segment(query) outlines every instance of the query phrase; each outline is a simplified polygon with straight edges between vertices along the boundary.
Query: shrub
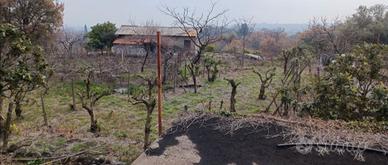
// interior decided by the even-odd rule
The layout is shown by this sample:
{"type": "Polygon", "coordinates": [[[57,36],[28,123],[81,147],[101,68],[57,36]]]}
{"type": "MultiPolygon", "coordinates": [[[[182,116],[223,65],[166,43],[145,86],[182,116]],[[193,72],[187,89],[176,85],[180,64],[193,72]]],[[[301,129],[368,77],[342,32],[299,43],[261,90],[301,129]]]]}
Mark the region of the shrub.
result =
{"type": "Polygon", "coordinates": [[[205,50],[205,52],[215,52],[216,48],[216,46],[214,45],[208,45],[205,50]]]}
{"type": "Polygon", "coordinates": [[[311,106],[311,111],[312,115],[327,119],[359,120],[366,119],[378,119],[385,120],[387,119],[388,95],[387,88],[381,83],[382,55],[386,52],[383,46],[372,44],[365,44],[360,46],[355,47],[351,53],[339,55],[325,68],[326,74],[318,81],[314,85],[316,97],[311,106]]]}
{"type": "Polygon", "coordinates": [[[375,88],[372,93],[372,103],[375,110],[375,116],[378,121],[388,121],[388,88],[382,84],[381,84],[375,88]]]}
{"type": "Polygon", "coordinates": [[[218,67],[221,63],[221,61],[220,60],[216,60],[214,57],[207,55],[209,56],[205,56],[204,61],[205,68],[207,73],[207,78],[209,82],[214,82],[216,80],[217,76],[217,75],[219,72],[218,67]]]}

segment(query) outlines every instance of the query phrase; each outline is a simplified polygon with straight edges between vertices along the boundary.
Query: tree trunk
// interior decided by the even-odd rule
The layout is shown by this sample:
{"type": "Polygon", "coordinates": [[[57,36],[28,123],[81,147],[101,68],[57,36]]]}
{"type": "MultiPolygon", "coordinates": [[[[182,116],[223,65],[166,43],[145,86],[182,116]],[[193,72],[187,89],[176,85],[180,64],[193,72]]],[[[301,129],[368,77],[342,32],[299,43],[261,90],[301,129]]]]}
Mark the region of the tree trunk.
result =
{"type": "Polygon", "coordinates": [[[289,104],[287,103],[282,103],[283,105],[283,114],[281,115],[285,116],[288,116],[289,112],[289,104]]]}
{"type": "Polygon", "coordinates": [[[83,106],[84,109],[86,109],[90,117],[90,132],[95,133],[97,133],[99,131],[97,123],[97,119],[96,121],[94,111],[91,107],[83,106]]]}
{"type": "Polygon", "coordinates": [[[189,69],[192,77],[194,88],[194,93],[197,93],[197,78],[195,72],[195,64],[190,64],[190,65],[189,69]]]}
{"type": "Polygon", "coordinates": [[[232,91],[230,101],[230,112],[236,112],[236,108],[235,107],[236,101],[235,96],[237,92],[236,89],[236,87],[232,87],[232,91]]]}
{"type": "Polygon", "coordinates": [[[141,68],[141,72],[144,72],[144,68],[149,55],[149,51],[150,50],[146,49],[146,56],[145,56],[143,61],[142,64],[141,68]]]}
{"type": "Polygon", "coordinates": [[[192,74],[193,83],[194,87],[194,93],[197,93],[197,79],[195,74],[192,74]]]}
{"type": "Polygon", "coordinates": [[[318,65],[316,69],[317,73],[318,81],[320,78],[320,69],[322,65],[321,60],[321,58],[319,58],[318,63],[318,65]]]}
{"type": "Polygon", "coordinates": [[[6,119],[3,132],[3,147],[2,145],[3,150],[6,150],[8,147],[8,143],[10,132],[10,128],[12,120],[12,114],[14,106],[14,104],[11,100],[8,106],[7,116],[6,119]]]}
{"type": "Polygon", "coordinates": [[[19,119],[23,118],[22,117],[22,112],[21,105],[20,101],[16,101],[18,102],[15,102],[15,109],[16,117],[19,119]]]}
{"type": "Polygon", "coordinates": [[[72,99],[72,106],[71,107],[73,111],[76,111],[76,104],[75,93],[74,80],[72,77],[71,81],[71,85],[72,99]]]}
{"type": "Polygon", "coordinates": [[[244,65],[245,61],[245,35],[243,38],[243,46],[242,44],[243,50],[241,60],[241,64],[243,68],[245,64],[244,65]]]}
{"type": "Polygon", "coordinates": [[[129,87],[131,79],[130,76],[130,74],[128,74],[127,81],[127,96],[129,100],[130,98],[131,94],[130,87],[129,89],[130,85],[129,87]]]}
{"type": "Polygon", "coordinates": [[[90,118],[91,122],[90,131],[93,133],[97,133],[98,131],[97,119],[95,119],[95,116],[93,111],[88,112],[90,113],[90,118]]]}
{"type": "Polygon", "coordinates": [[[2,137],[4,128],[3,129],[4,123],[4,117],[2,116],[3,110],[3,100],[4,98],[0,96],[0,139],[2,137]]]}
{"type": "Polygon", "coordinates": [[[149,108],[153,108],[151,107],[147,107],[147,113],[144,132],[145,133],[144,140],[144,144],[143,149],[145,150],[149,147],[150,143],[150,138],[151,128],[152,112],[153,110],[149,108]]]}
{"type": "Polygon", "coordinates": [[[0,93],[0,116],[3,112],[3,103],[4,99],[0,93]]]}
{"type": "Polygon", "coordinates": [[[236,101],[235,97],[237,93],[237,87],[238,87],[240,83],[236,83],[234,80],[226,79],[230,84],[232,88],[232,90],[230,100],[230,112],[236,112],[236,108],[235,107],[236,101]]]}
{"type": "Polygon", "coordinates": [[[263,83],[260,87],[260,90],[258,99],[261,100],[265,100],[265,87],[263,83]]]}
{"type": "Polygon", "coordinates": [[[44,97],[44,93],[43,95],[42,93],[40,97],[41,103],[42,112],[44,121],[44,126],[48,126],[48,122],[47,115],[45,107],[44,97]]]}
{"type": "Polygon", "coordinates": [[[214,69],[211,74],[211,78],[210,76],[211,80],[210,78],[211,81],[209,82],[214,82],[217,78],[218,72],[219,72],[216,64],[214,67],[214,69]]]}
{"type": "Polygon", "coordinates": [[[283,72],[283,74],[286,74],[288,65],[288,58],[284,58],[283,72]]]}
{"type": "Polygon", "coordinates": [[[272,98],[272,100],[265,110],[264,112],[267,113],[269,113],[270,109],[271,108],[274,103],[277,108],[278,108],[276,101],[276,100],[278,97],[280,93],[279,90],[272,98]]]}
{"type": "Polygon", "coordinates": [[[210,66],[206,65],[208,66],[205,66],[205,70],[206,68],[208,82],[211,82],[210,70],[210,66]]]}
{"type": "Polygon", "coordinates": [[[177,80],[178,72],[178,66],[177,68],[178,64],[176,63],[178,63],[177,59],[179,58],[177,58],[176,57],[174,66],[173,81],[173,92],[176,93],[177,80]]]}

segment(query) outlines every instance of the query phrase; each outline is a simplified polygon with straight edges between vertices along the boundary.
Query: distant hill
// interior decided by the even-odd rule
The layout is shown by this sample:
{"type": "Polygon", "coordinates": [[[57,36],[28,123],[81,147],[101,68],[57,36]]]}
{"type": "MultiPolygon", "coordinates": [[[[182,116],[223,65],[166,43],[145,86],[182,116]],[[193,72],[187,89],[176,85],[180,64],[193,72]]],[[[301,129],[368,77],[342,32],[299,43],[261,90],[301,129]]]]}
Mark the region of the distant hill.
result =
{"type": "Polygon", "coordinates": [[[272,30],[280,28],[284,28],[285,32],[289,34],[290,35],[297,34],[295,33],[301,32],[307,29],[308,27],[308,25],[306,24],[272,24],[264,23],[260,23],[255,25],[256,30],[258,30],[267,29],[272,30]]]}

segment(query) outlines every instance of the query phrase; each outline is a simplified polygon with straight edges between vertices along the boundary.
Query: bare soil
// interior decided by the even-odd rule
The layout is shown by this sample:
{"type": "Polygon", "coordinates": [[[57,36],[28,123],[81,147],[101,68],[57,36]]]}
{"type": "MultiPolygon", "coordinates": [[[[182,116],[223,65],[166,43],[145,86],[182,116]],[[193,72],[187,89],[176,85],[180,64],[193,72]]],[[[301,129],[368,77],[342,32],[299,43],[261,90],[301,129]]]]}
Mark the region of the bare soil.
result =
{"type": "Polygon", "coordinates": [[[270,165],[289,165],[293,164],[304,165],[340,165],[344,164],[359,165],[388,165],[388,155],[366,152],[363,153],[364,161],[355,160],[354,155],[347,152],[342,154],[332,153],[325,155],[321,155],[314,149],[309,154],[302,154],[294,148],[278,148],[277,145],[288,141],[281,135],[285,132],[289,132],[287,126],[280,125],[274,122],[264,123],[260,125],[246,125],[232,132],[225,129],[220,129],[220,123],[224,123],[221,118],[213,118],[199,122],[190,122],[184,126],[180,125],[176,125],[162,138],[147,151],[140,156],[133,164],[137,165],[166,164],[164,165],[177,164],[213,164],[217,165],[228,164],[237,164],[245,165],[249,164],[270,165]]]}

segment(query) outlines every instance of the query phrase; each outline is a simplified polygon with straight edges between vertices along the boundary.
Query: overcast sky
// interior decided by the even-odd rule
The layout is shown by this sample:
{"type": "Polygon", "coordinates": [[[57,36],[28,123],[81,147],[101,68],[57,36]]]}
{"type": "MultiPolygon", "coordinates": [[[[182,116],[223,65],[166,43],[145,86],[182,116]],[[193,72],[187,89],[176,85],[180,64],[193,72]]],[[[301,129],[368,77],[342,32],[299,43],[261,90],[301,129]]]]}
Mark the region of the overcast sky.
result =
{"type": "MultiPolygon", "coordinates": [[[[376,4],[383,4],[388,5],[388,0],[217,0],[217,9],[229,9],[228,16],[233,19],[240,18],[253,18],[255,23],[283,23],[287,24],[294,23],[300,24],[307,23],[314,17],[326,17],[330,19],[337,18],[344,18],[352,14],[359,5],[365,5],[370,6],[376,4]]],[[[178,8],[189,7],[195,9],[199,12],[209,7],[210,0],[59,0],[64,2],[65,6],[65,16],[64,20],[65,26],[80,27],[86,24],[88,26],[107,21],[110,21],[118,25],[127,24],[131,22],[138,24],[142,24],[148,20],[152,20],[161,25],[172,25],[173,20],[159,11],[163,5],[178,8]]]]}

